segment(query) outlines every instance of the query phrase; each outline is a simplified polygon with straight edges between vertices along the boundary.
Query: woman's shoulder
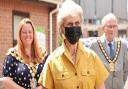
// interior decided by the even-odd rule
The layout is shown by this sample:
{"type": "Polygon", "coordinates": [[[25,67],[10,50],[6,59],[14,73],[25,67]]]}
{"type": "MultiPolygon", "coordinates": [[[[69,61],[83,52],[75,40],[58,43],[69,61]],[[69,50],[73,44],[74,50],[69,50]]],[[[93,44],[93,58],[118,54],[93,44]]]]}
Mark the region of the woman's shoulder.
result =
{"type": "Polygon", "coordinates": [[[6,55],[10,55],[10,54],[15,52],[16,48],[9,48],[6,54],[6,55]]]}
{"type": "Polygon", "coordinates": [[[11,48],[9,48],[6,54],[6,57],[4,58],[11,59],[12,59],[16,61],[21,61],[22,59],[18,53],[17,48],[15,47],[11,48]]]}
{"type": "Polygon", "coordinates": [[[16,57],[14,56],[18,53],[16,53],[16,49],[14,48],[9,48],[6,54],[6,56],[10,57],[8,56],[12,57],[16,57]]]}
{"type": "Polygon", "coordinates": [[[15,48],[9,48],[4,58],[4,61],[7,62],[14,62],[15,60],[15,55],[14,57],[15,53],[15,48]]]}

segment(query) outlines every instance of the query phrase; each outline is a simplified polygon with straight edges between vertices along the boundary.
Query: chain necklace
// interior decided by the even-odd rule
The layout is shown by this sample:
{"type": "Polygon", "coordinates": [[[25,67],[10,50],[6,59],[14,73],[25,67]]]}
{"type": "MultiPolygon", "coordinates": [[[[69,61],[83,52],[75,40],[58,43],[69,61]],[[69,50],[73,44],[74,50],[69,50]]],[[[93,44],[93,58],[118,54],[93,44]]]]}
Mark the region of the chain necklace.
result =
{"type": "Polygon", "coordinates": [[[37,81],[35,77],[37,72],[38,64],[35,64],[31,62],[31,63],[26,65],[28,66],[31,76],[32,76],[32,79],[30,79],[30,83],[31,89],[36,89],[37,83],[37,81]]]}
{"type": "Polygon", "coordinates": [[[102,52],[105,57],[105,58],[108,62],[109,64],[109,68],[111,72],[117,71],[115,69],[115,63],[117,60],[121,47],[121,41],[119,39],[117,42],[117,47],[116,52],[113,58],[114,59],[109,58],[109,57],[102,44],[99,38],[97,41],[100,48],[102,52]]]}

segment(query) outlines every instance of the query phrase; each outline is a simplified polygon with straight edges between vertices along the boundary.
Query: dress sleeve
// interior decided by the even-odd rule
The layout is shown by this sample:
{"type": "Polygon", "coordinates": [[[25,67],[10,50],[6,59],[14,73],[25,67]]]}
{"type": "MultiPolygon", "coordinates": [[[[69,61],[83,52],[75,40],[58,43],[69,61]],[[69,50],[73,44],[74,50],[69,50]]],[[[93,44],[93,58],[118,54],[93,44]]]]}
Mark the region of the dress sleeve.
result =
{"type": "Polygon", "coordinates": [[[7,77],[5,76],[12,77],[13,79],[14,75],[14,59],[11,55],[7,55],[4,60],[3,67],[3,76],[4,76],[7,77]]]}
{"type": "Polygon", "coordinates": [[[109,74],[109,73],[102,62],[101,61],[100,59],[96,54],[95,59],[96,57],[95,63],[96,77],[96,86],[99,86],[104,83],[107,78],[108,78],[109,74]]]}

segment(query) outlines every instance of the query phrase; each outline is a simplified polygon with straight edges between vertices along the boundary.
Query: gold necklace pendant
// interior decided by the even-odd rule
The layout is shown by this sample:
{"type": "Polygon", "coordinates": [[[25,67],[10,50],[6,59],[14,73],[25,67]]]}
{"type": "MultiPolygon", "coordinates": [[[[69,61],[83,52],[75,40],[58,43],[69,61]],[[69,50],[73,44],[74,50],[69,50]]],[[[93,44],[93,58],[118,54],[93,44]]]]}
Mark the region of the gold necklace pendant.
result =
{"type": "Polygon", "coordinates": [[[31,89],[36,89],[37,83],[36,79],[34,78],[33,77],[30,81],[30,83],[31,89]]]}
{"type": "Polygon", "coordinates": [[[35,64],[31,63],[27,65],[33,78],[35,77],[37,70],[37,68],[38,64],[35,64]]]}
{"type": "Polygon", "coordinates": [[[109,68],[111,72],[114,72],[115,70],[115,63],[111,62],[109,64],[109,68]]]}
{"type": "Polygon", "coordinates": [[[38,66],[38,64],[31,63],[26,65],[28,66],[31,76],[32,76],[32,80],[31,78],[30,83],[31,89],[36,89],[37,83],[37,82],[36,78],[35,78],[38,66]]]}

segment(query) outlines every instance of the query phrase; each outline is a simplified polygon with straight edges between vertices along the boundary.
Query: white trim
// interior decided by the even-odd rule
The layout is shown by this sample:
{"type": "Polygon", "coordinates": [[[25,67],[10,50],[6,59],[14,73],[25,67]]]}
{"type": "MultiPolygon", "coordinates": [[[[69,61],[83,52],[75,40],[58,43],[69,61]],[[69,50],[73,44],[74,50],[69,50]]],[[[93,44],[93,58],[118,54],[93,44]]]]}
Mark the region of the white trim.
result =
{"type": "Polygon", "coordinates": [[[59,0],[38,0],[40,1],[44,1],[50,3],[57,4],[61,1],[59,0]]]}
{"type": "Polygon", "coordinates": [[[57,8],[51,11],[50,14],[50,55],[52,52],[53,47],[51,46],[53,46],[52,43],[53,35],[52,37],[53,31],[52,27],[53,29],[53,23],[52,25],[53,21],[53,14],[55,14],[59,9],[59,4],[57,4],[57,8]]]}

